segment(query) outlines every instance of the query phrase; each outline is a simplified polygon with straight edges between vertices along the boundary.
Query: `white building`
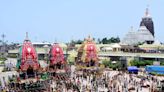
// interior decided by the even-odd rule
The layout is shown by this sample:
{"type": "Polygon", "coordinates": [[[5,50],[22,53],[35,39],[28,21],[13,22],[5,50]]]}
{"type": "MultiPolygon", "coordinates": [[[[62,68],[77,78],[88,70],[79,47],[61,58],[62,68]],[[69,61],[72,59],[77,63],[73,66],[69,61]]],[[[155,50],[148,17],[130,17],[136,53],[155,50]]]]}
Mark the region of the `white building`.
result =
{"type": "Polygon", "coordinates": [[[152,44],[154,41],[154,37],[153,36],[147,28],[143,25],[139,27],[141,28],[138,29],[138,31],[134,31],[132,27],[131,29],[125,36],[121,42],[121,44],[134,45],[138,44],[139,43],[143,43],[152,44]]]}

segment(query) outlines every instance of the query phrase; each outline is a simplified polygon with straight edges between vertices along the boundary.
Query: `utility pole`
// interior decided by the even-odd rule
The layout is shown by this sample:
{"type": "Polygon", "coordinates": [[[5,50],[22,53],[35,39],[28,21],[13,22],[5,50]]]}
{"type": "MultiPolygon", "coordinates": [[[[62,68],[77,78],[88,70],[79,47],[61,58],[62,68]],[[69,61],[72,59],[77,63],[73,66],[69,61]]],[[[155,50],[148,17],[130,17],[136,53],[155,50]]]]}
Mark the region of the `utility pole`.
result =
{"type": "Polygon", "coordinates": [[[6,48],[5,50],[5,39],[6,35],[4,34],[1,35],[2,39],[2,50],[1,48],[2,52],[2,56],[4,56],[6,48]]]}

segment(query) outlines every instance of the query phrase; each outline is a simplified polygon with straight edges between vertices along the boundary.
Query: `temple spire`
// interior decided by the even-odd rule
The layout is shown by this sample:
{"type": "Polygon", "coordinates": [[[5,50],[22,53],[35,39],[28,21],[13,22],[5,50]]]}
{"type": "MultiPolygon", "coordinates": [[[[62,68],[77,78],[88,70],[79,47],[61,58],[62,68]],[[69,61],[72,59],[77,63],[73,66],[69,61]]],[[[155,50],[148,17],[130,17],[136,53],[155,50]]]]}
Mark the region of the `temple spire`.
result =
{"type": "Polygon", "coordinates": [[[148,8],[146,8],[146,10],[145,15],[148,16],[149,12],[148,8]]]}
{"type": "Polygon", "coordinates": [[[87,41],[90,42],[94,39],[91,38],[91,35],[88,35],[87,41]]]}
{"type": "Polygon", "coordinates": [[[92,38],[91,37],[90,33],[88,36],[88,39],[92,38]]]}
{"type": "Polygon", "coordinates": [[[55,44],[58,42],[56,37],[55,40],[55,44]]]}
{"type": "Polygon", "coordinates": [[[140,26],[143,26],[144,25],[152,34],[154,37],[154,26],[152,18],[150,15],[149,9],[149,5],[147,5],[147,7],[143,17],[142,18],[141,23],[140,21],[140,26]]]}
{"type": "Polygon", "coordinates": [[[29,41],[28,34],[28,32],[26,32],[26,36],[25,41],[29,41]]]}
{"type": "Polygon", "coordinates": [[[26,39],[28,39],[28,32],[26,32],[26,39]]]}
{"type": "Polygon", "coordinates": [[[148,4],[145,12],[145,16],[147,17],[150,16],[149,11],[149,6],[148,4]]]}

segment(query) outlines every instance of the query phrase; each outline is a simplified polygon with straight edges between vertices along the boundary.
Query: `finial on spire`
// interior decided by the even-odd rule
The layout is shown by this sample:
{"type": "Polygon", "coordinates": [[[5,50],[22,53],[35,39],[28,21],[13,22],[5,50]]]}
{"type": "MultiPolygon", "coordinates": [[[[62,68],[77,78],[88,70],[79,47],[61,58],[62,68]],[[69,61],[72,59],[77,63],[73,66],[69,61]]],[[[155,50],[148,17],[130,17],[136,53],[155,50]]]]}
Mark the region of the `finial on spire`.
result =
{"type": "Polygon", "coordinates": [[[149,6],[148,4],[145,12],[145,16],[149,16],[149,6]]]}
{"type": "Polygon", "coordinates": [[[146,10],[145,15],[148,16],[149,12],[148,8],[146,8],[146,10]]]}
{"type": "Polygon", "coordinates": [[[26,39],[28,39],[28,32],[26,32],[26,39]]]}
{"type": "Polygon", "coordinates": [[[89,43],[90,42],[93,40],[89,34],[87,39],[86,37],[86,39],[89,43]]]}
{"type": "Polygon", "coordinates": [[[88,34],[88,38],[91,38],[90,34],[89,36],[88,34]]]}
{"type": "Polygon", "coordinates": [[[26,32],[26,36],[25,41],[29,41],[28,36],[28,32],[26,32]]]}
{"type": "Polygon", "coordinates": [[[57,38],[55,38],[55,43],[57,43],[57,38]]]}

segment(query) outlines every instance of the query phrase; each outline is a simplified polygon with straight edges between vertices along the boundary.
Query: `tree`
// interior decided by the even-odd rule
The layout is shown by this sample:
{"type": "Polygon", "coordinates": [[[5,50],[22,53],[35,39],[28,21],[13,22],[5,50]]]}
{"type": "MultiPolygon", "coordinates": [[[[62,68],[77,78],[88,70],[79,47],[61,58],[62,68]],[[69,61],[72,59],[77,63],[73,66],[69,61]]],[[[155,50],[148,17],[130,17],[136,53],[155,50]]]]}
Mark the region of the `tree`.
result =
{"type": "Polygon", "coordinates": [[[104,44],[107,44],[108,42],[107,38],[105,38],[107,37],[103,38],[101,42],[104,44]]]}
{"type": "Polygon", "coordinates": [[[83,41],[82,40],[78,40],[77,39],[76,44],[82,44],[83,41]]]}
{"type": "Polygon", "coordinates": [[[98,43],[108,44],[113,43],[119,43],[120,42],[120,38],[118,37],[112,37],[108,39],[106,36],[105,39],[104,37],[101,41],[98,37],[98,43]]]}
{"type": "Polygon", "coordinates": [[[137,60],[134,60],[130,61],[130,64],[133,66],[137,66],[138,67],[142,66],[151,65],[153,64],[153,61],[151,60],[145,60],[141,61],[137,60]]]}
{"type": "Polygon", "coordinates": [[[162,61],[161,60],[160,65],[164,66],[164,61],[162,61]]]}
{"type": "Polygon", "coordinates": [[[110,60],[105,59],[105,60],[102,61],[102,64],[106,67],[110,65],[110,60]]]}
{"type": "Polygon", "coordinates": [[[72,39],[71,44],[82,44],[83,41],[79,39],[80,40],[73,40],[72,39]]]}
{"type": "Polygon", "coordinates": [[[111,37],[108,42],[113,43],[119,43],[120,42],[120,38],[118,37],[114,38],[116,37],[111,37]]]}

